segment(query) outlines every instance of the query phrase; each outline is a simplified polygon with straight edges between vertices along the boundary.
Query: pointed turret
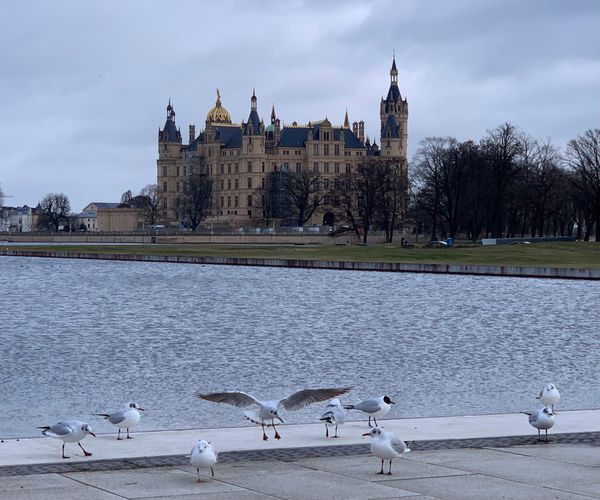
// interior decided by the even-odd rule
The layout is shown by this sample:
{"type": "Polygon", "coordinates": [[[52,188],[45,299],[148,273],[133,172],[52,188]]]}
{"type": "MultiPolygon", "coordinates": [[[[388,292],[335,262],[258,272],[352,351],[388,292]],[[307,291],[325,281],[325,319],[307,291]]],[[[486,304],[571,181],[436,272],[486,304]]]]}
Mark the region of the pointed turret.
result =
{"type": "Polygon", "coordinates": [[[402,98],[398,85],[398,71],[395,60],[395,53],[394,55],[390,71],[390,84],[386,99],[381,100],[380,110],[381,130],[381,153],[385,156],[401,156],[406,157],[407,139],[408,109],[408,104],[406,100],[402,98]]]}
{"type": "Polygon", "coordinates": [[[271,124],[274,124],[276,120],[276,116],[275,112],[274,105],[272,105],[271,118],[271,124]]]}
{"type": "Polygon", "coordinates": [[[251,99],[251,110],[248,119],[247,123],[243,125],[243,131],[244,135],[261,135],[265,129],[261,125],[261,121],[258,115],[257,110],[257,98],[255,93],[255,89],[253,89],[253,93],[251,99]]]}
{"type": "Polygon", "coordinates": [[[350,128],[350,124],[349,120],[348,113],[347,109],[346,109],[344,121],[343,128],[348,129],[350,128]]]}
{"type": "Polygon", "coordinates": [[[169,98],[167,109],[167,113],[165,125],[162,131],[159,130],[159,142],[181,142],[181,135],[175,124],[175,112],[170,100],[169,98]]]}

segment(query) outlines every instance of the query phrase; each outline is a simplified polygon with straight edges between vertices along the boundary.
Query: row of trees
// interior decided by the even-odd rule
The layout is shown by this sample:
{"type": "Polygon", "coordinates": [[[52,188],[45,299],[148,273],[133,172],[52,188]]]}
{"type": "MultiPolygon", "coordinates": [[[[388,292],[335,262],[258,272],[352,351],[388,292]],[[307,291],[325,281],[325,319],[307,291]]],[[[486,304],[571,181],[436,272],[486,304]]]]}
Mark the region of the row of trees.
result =
{"type": "Polygon", "coordinates": [[[433,137],[422,140],[411,165],[411,213],[418,227],[426,227],[432,240],[446,236],[454,237],[460,232],[473,239],[480,237],[570,235],[576,225],[578,238],[589,239],[592,229],[596,224],[596,241],[600,240],[600,129],[589,130],[582,136],[570,141],[564,154],[549,141],[541,141],[524,134],[508,122],[490,131],[477,143],[473,141],[460,142],[451,137],[433,137]]]}

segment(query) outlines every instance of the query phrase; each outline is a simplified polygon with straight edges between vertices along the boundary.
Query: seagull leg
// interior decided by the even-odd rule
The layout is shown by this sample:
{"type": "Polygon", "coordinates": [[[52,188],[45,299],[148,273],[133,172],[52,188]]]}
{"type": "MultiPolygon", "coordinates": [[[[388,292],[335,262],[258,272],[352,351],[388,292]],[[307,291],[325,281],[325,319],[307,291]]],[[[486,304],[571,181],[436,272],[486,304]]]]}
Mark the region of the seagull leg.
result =
{"type": "Polygon", "coordinates": [[[210,465],[211,475],[214,479],[215,475],[214,470],[212,466],[211,467],[210,465]]]}
{"type": "Polygon", "coordinates": [[[205,482],[200,478],[199,469],[200,468],[197,468],[198,479],[197,482],[200,483],[205,482]]]}
{"type": "Polygon", "coordinates": [[[383,475],[384,473],[384,459],[381,459],[381,470],[376,474],[380,474],[383,475]]]}
{"type": "Polygon", "coordinates": [[[538,430],[538,442],[542,441],[541,440],[541,432],[539,428],[538,430]]]}
{"type": "Polygon", "coordinates": [[[62,449],[62,458],[65,459],[71,458],[69,456],[65,456],[65,451],[64,453],[65,444],[67,444],[63,442],[62,449]]]}
{"type": "Polygon", "coordinates": [[[369,416],[369,422],[368,423],[369,427],[372,427],[371,422],[371,416],[369,416]]]}
{"type": "Polygon", "coordinates": [[[79,447],[83,450],[85,456],[87,457],[92,456],[92,453],[85,450],[81,444],[82,443],[78,442],[79,447]]]}
{"type": "Polygon", "coordinates": [[[328,428],[327,424],[326,426],[325,424],[326,430],[326,438],[329,437],[328,428]]]}
{"type": "Polygon", "coordinates": [[[121,428],[118,428],[118,435],[117,440],[121,440],[120,436],[121,428]]]}
{"type": "Polygon", "coordinates": [[[390,475],[392,475],[391,469],[392,465],[392,461],[390,458],[389,465],[389,470],[387,474],[390,475]]]}
{"type": "Polygon", "coordinates": [[[338,425],[336,422],[335,431],[335,435],[332,437],[337,438],[338,438],[337,431],[338,433],[338,425]]]}
{"type": "Polygon", "coordinates": [[[129,434],[129,428],[127,428],[127,439],[133,439],[129,434]]]}
{"type": "Polygon", "coordinates": [[[264,420],[261,425],[262,425],[263,435],[263,441],[267,441],[268,439],[268,438],[265,431],[264,424],[264,420]]]}
{"type": "Polygon", "coordinates": [[[281,439],[281,437],[278,432],[276,428],[274,422],[274,418],[272,421],[272,425],[274,429],[275,433],[274,438],[277,439],[281,439]]]}
{"type": "Polygon", "coordinates": [[[375,417],[373,417],[373,420],[375,424],[375,427],[378,427],[378,425],[377,421],[375,417]]]}
{"type": "Polygon", "coordinates": [[[545,442],[548,443],[548,431],[546,428],[545,433],[545,442]]]}

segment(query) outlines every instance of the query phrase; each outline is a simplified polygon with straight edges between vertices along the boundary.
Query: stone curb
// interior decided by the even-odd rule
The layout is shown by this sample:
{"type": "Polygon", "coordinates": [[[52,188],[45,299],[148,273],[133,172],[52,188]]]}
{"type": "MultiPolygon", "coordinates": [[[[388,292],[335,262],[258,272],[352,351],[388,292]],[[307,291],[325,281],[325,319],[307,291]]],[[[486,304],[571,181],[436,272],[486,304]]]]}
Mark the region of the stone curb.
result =
{"type": "MultiPolygon", "coordinates": [[[[0,466],[0,477],[39,474],[121,470],[173,466],[189,466],[189,455],[167,455],[163,456],[140,457],[67,463],[62,462],[39,464],[0,466]]],[[[312,447],[288,448],[269,450],[252,450],[223,452],[219,453],[219,463],[229,463],[247,461],[292,461],[311,458],[353,456],[370,454],[370,444],[359,444],[355,445],[336,445],[312,447]]],[[[507,436],[499,437],[445,440],[412,441],[410,445],[412,451],[433,451],[446,449],[487,448],[507,447],[537,444],[537,436],[507,436]]],[[[552,434],[549,439],[551,444],[584,444],[600,447],[600,432],[586,432],[582,433],[574,433],[552,434]]]]}

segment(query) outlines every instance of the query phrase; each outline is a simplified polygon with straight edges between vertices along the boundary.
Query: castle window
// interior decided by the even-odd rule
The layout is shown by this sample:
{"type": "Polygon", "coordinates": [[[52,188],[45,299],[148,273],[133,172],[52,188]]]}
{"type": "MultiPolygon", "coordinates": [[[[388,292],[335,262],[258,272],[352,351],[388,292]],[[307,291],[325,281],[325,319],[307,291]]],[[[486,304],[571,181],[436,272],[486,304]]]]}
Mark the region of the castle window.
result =
{"type": "Polygon", "coordinates": [[[231,190],[231,179],[228,179],[227,182],[227,189],[230,190],[231,190]]]}
{"type": "Polygon", "coordinates": [[[223,190],[224,190],[224,179],[221,179],[220,182],[220,189],[223,190]]]}
{"type": "Polygon", "coordinates": [[[346,165],[346,174],[350,174],[351,172],[351,166],[348,162],[346,165]]]}
{"type": "MultiPolygon", "coordinates": [[[[222,209],[224,206],[224,198],[222,195],[220,199],[220,205],[222,209]]],[[[221,214],[222,216],[222,211],[221,214]]]]}
{"type": "MultiPolygon", "coordinates": [[[[246,171],[251,172],[252,172],[252,162],[250,161],[249,160],[247,164],[248,170],[246,171]]],[[[264,163],[263,164],[264,166],[264,163]]]]}
{"type": "Polygon", "coordinates": [[[176,168],[176,174],[179,178],[180,174],[180,168],[178,165],[176,168]]]}
{"type": "Polygon", "coordinates": [[[324,204],[328,206],[330,206],[332,203],[332,199],[331,195],[326,195],[324,198],[324,204]]]}
{"type": "Polygon", "coordinates": [[[247,213],[248,217],[252,217],[252,210],[248,210],[247,213]]]}
{"type": "Polygon", "coordinates": [[[238,190],[239,186],[238,180],[236,177],[235,182],[235,190],[238,190]]]}
{"type": "Polygon", "coordinates": [[[319,148],[318,144],[314,144],[313,147],[313,154],[318,156],[319,154],[319,148]]]}
{"type": "Polygon", "coordinates": [[[234,199],[234,207],[237,208],[239,204],[239,201],[238,196],[235,196],[234,199]]]}
{"type": "Polygon", "coordinates": [[[391,141],[389,140],[387,140],[387,147],[390,147],[391,145],[391,141]]]}
{"type": "Polygon", "coordinates": [[[179,181],[177,181],[176,186],[176,191],[179,192],[180,190],[180,185],[179,181]]]}
{"type": "Polygon", "coordinates": [[[253,196],[249,195],[247,197],[247,205],[248,207],[252,207],[252,197],[253,196]]]}
{"type": "Polygon", "coordinates": [[[326,162],[325,161],[323,171],[325,174],[329,174],[329,164],[330,163],[326,162]]]}
{"type": "Polygon", "coordinates": [[[252,189],[252,177],[248,177],[247,180],[247,185],[248,189],[252,189]]]}
{"type": "Polygon", "coordinates": [[[231,198],[229,195],[227,198],[227,207],[230,208],[231,206],[231,198]]]}
{"type": "Polygon", "coordinates": [[[234,165],[234,170],[236,174],[239,173],[239,169],[237,161],[234,165]]]}
{"type": "Polygon", "coordinates": [[[339,189],[340,183],[339,178],[336,177],[334,180],[334,188],[335,190],[339,189]]]}
{"type": "Polygon", "coordinates": [[[231,163],[228,163],[227,166],[227,173],[230,174],[231,174],[231,163]]]}
{"type": "Polygon", "coordinates": [[[262,165],[262,171],[264,174],[265,170],[265,163],[263,160],[261,167],[262,165]]]}
{"type": "Polygon", "coordinates": [[[334,147],[334,156],[339,156],[340,154],[340,146],[339,144],[335,144],[334,147]]]}
{"type": "Polygon", "coordinates": [[[166,177],[167,175],[167,167],[165,166],[164,165],[162,169],[163,175],[163,177],[166,177]]]}
{"type": "Polygon", "coordinates": [[[323,147],[324,151],[324,153],[323,151],[324,156],[329,156],[329,145],[327,144],[326,143],[323,147]]]}
{"type": "Polygon", "coordinates": [[[273,163],[272,165],[273,171],[276,171],[277,170],[277,166],[276,163],[273,163]]]}
{"type": "Polygon", "coordinates": [[[339,163],[334,163],[334,172],[335,174],[339,174],[339,163]]]}
{"type": "Polygon", "coordinates": [[[208,150],[208,156],[211,157],[212,155],[212,147],[209,147],[208,150]]]}
{"type": "Polygon", "coordinates": [[[283,164],[283,170],[285,171],[289,171],[289,162],[288,164],[287,162],[283,164]]]}
{"type": "Polygon", "coordinates": [[[252,143],[252,137],[249,137],[248,140],[248,144],[251,145],[252,143]]]}
{"type": "Polygon", "coordinates": [[[263,176],[261,179],[261,186],[263,190],[265,187],[265,179],[263,176]]]}
{"type": "Polygon", "coordinates": [[[313,173],[316,174],[319,172],[318,165],[318,164],[316,161],[313,165],[313,173]]]}
{"type": "Polygon", "coordinates": [[[163,191],[166,192],[167,190],[167,183],[165,180],[163,183],[163,191]]]}
{"type": "Polygon", "coordinates": [[[186,176],[187,174],[187,168],[185,165],[183,168],[183,175],[186,176]]]}
{"type": "Polygon", "coordinates": [[[224,165],[225,164],[221,163],[221,174],[224,174],[224,165]]]}
{"type": "Polygon", "coordinates": [[[298,172],[298,175],[301,171],[301,164],[300,162],[296,162],[295,169],[297,174],[298,172]]]}

